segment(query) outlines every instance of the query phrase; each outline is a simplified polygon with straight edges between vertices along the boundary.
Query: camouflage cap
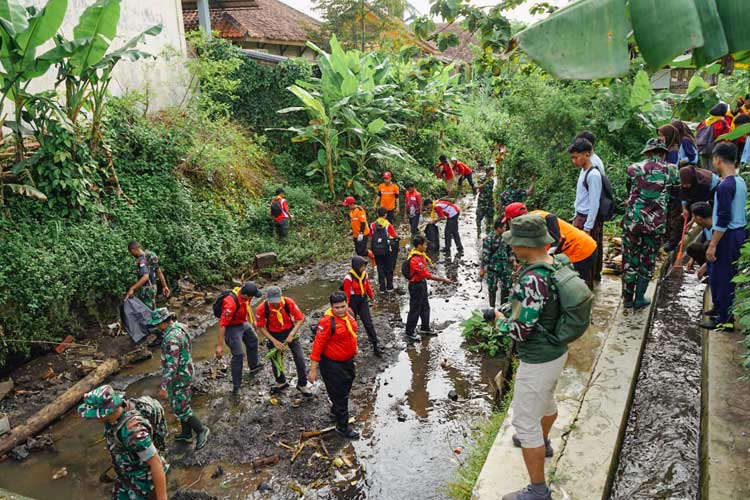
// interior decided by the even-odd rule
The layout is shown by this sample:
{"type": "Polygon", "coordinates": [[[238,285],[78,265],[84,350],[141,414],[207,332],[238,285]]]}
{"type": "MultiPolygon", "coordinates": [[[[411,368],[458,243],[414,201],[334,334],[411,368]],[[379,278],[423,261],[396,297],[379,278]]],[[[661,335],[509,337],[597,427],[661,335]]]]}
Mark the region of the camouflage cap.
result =
{"type": "Polygon", "coordinates": [[[148,326],[155,326],[161,324],[161,323],[170,319],[176,318],[176,314],[169,311],[166,307],[153,309],[152,313],[151,318],[148,323],[148,326]]]}
{"type": "Polygon", "coordinates": [[[538,215],[532,214],[526,214],[512,219],[510,230],[504,232],[502,236],[504,242],[510,246],[537,248],[543,247],[554,242],[554,239],[550,236],[544,219],[538,215]]]}
{"type": "Polygon", "coordinates": [[[84,395],[83,402],[77,409],[82,418],[91,419],[103,418],[115,412],[122,405],[123,401],[122,395],[118,393],[109,385],[103,385],[92,390],[84,395]]]}
{"type": "Polygon", "coordinates": [[[506,186],[510,188],[515,187],[516,183],[517,185],[517,180],[513,177],[507,177],[505,181],[506,186]]]}
{"type": "Polygon", "coordinates": [[[666,153],[669,151],[665,143],[656,138],[652,138],[647,141],[645,146],[641,153],[641,154],[645,154],[649,152],[654,151],[661,150],[666,153]]]}

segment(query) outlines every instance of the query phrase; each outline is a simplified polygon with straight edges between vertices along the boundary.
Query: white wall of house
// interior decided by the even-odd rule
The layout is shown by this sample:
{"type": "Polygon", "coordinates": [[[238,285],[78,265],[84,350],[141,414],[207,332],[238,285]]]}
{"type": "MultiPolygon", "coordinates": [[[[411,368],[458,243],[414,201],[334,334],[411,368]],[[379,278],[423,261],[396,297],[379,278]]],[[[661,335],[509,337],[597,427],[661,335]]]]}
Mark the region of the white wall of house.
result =
{"type": "MultiPolygon", "coordinates": [[[[156,24],[162,23],[163,29],[159,35],[147,38],[139,48],[157,57],[134,62],[121,61],[116,68],[110,90],[113,95],[121,95],[130,90],[149,92],[149,108],[154,110],[178,104],[183,98],[187,81],[185,74],[185,57],[186,51],[181,4],[181,0],[122,0],[120,17],[117,36],[111,45],[112,50],[118,48],[142,31],[156,24]]],[[[68,0],[68,8],[65,20],[61,29],[68,39],[73,37],[73,30],[81,13],[97,0],[68,0]]],[[[33,89],[51,89],[54,85],[56,70],[53,66],[48,73],[31,84],[33,89]]],[[[20,0],[25,5],[43,6],[47,0],[20,0]]],[[[38,53],[46,49],[41,48],[38,53]]]]}

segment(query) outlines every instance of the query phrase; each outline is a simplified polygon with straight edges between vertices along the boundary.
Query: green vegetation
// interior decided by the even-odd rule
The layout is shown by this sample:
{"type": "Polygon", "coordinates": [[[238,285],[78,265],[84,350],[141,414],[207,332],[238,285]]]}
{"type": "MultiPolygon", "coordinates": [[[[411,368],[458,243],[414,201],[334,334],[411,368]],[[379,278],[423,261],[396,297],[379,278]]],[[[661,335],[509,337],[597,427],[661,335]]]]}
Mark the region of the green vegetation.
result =
{"type": "Polygon", "coordinates": [[[462,332],[463,337],[469,342],[468,349],[474,352],[485,352],[491,357],[506,353],[510,348],[512,342],[509,336],[500,334],[496,324],[485,322],[480,311],[473,311],[470,317],[461,322],[462,332]]]}

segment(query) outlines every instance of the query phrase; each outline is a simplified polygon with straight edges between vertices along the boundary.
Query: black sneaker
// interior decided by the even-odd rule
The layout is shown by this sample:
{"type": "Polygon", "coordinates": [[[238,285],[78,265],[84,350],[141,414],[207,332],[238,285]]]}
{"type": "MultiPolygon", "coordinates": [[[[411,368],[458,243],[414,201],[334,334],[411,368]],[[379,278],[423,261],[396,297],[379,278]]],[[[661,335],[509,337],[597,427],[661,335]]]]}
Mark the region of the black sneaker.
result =
{"type": "Polygon", "coordinates": [[[289,387],[289,383],[285,381],[285,383],[278,385],[275,386],[271,388],[271,394],[276,395],[280,394],[286,389],[289,387]]]}
{"type": "Polygon", "coordinates": [[[705,319],[701,321],[699,325],[700,327],[708,330],[712,330],[716,328],[718,324],[715,317],[711,316],[710,316],[705,319]]]}
{"type": "Polygon", "coordinates": [[[413,342],[417,342],[421,340],[419,336],[413,333],[406,333],[406,338],[407,336],[408,341],[413,342]]]}
{"type": "Polygon", "coordinates": [[[338,427],[335,428],[335,431],[342,436],[348,439],[353,440],[358,440],[361,435],[350,426],[345,429],[341,429],[338,427]]]}
{"type": "Polygon", "coordinates": [[[438,333],[431,329],[427,330],[420,330],[420,333],[426,336],[429,336],[434,337],[438,336],[438,333]]]}
{"type": "Polygon", "coordinates": [[[383,348],[378,345],[374,345],[373,348],[374,355],[379,358],[382,358],[384,354],[384,352],[383,348]]]}
{"type": "Polygon", "coordinates": [[[238,386],[234,386],[232,390],[232,396],[238,396],[240,392],[240,387],[238,386]]]}
{"type": "Polygon", "coordinates": [[[254,375],[259,372],[263,369],[263,366],[259,364],[255,367],[249,368],[248,375],[254,375]]]}

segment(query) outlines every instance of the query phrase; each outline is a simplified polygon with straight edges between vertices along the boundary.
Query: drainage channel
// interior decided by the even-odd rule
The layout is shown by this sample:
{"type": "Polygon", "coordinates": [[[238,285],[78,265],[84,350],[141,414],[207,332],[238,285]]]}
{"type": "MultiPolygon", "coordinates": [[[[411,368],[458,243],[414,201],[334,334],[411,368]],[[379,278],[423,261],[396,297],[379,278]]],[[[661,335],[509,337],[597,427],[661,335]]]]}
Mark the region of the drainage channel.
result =
{"type": "Polygon", "coordinates": [[[641,499],[655,500],[700,498],[700,438],[702,351],[702,334],[697,318],[703,306],[703,287],[695,277],[678,269],[672,271],[662,284],[658,296],[651,327],[646,340],[632,404],[610,495],[610,500],[641,499]]]}

